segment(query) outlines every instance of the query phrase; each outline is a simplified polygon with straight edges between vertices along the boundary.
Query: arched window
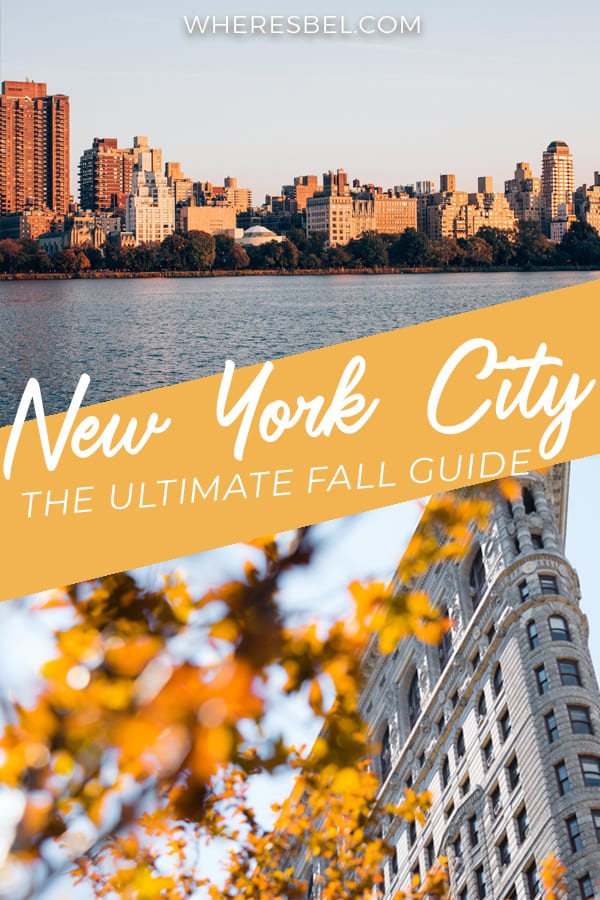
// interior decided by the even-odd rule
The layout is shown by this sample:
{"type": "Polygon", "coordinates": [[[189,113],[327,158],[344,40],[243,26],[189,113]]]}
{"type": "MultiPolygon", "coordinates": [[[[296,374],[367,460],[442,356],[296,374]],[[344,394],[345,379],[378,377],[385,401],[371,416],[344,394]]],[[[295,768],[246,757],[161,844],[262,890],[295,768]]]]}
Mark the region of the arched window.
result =
{"type": "Polygon", "coordinates": [[[485,590],[486,584],[486,575],[481,546],[479,547],[472,563],[469,576],[469,587],[472,599],[473,607],[475,609],[479,603],[485,590]]]}
{"type": "Polygon", "coordinates": [[[525,486],[522,493],[523,500],[525,511],[528,514],[536,512],[535,500],[532,492],[530,488],[525,486]]]}
{"type": "Polygon", "coordinates": [[[549,619],[549,624],[551,639],[554,641],[571,641],[569,627],[567,621],[561,615],[552,615],[549,619]]]}
{"type": "Polygon", "coordinates": [[[410,726],[413,727],[421,712],[421,702],[418,672],[415,672],[409,686],[408,695],[408,713],[410,726]]]}
{"type": "Polygon", "coordinates": [[[381,778],[382,782],[385,781],[391,770],[391,751],[390,732],[389,725],[386,725],[381,741],[380,762],[381,778]]]}
{"type": "Polygon", "coordinates": [[[463,730],[461,729],[458,734],[456,742],[456,755],[458,761],[463,758],[466,752],[465,742],[463,730]]]}
{"type": "Polygon", "coordinates": [[[502,669],[499,663],[494,670],[493,679],[493,683],[494,695],[497,697],[502,692],[504,684],[503,680],[503,676],[502,669]]]}
{"type": "Polygon", "coordinates": [[[480,719],[483,719],[487,714],[487,706],[485,694],[486,693],[482,692],[479,698],[477,706],[477,714],[480,719]]]}

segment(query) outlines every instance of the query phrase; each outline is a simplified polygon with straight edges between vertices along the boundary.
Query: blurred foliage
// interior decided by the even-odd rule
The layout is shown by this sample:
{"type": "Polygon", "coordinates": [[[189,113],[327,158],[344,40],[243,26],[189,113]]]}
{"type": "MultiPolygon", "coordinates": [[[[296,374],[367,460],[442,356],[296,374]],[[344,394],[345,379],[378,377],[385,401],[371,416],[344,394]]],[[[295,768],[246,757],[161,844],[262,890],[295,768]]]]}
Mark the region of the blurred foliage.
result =
{"type": "MultiPolygon", "coordinates": [[[[296,875],[296,864],[302,856],[315,869],[321,900],[372,900],[382,880],[382,865],[393,850],[380,835],[384,815],[424,824],[431,795],[408,790],[395,807],[383,803],[370,759],[377,750],[356,707],[363,682],[360,660],[376,640],[384,655],[409,636],[435,644],[451,624],[412,584],[428,567],[444,560],[461,558],[468,549],[473,527],[484,528],[491,504],[480,494],[447,494],[430,501],[398,569],[394,590],[382,584],[351,584],[352,613],[324,627],[313,622],[290,626],[281,605],[282,578],[310,565],[314,551],[310,529],[300,529],[286,543],[271,536],[254,542],[242,575],[196,598],[177,578],[168,578],[161,591],[143,591],[127,573],[45,594],[33,612],[55,623],[56,654],[43,668],[43,684],[31,708],[15,703],[0,739],[0,778],[17,811],[6,846],[0,846],[0,893],[11,900],[34,896],[38,887],[67,872],[98,896],[140,900],[200,897],[297,900],[307,897],[308,881],[296,875]],[[281,696],[302,696],[324,724],[310,753],[288,745],[282,735],[270,733],[266,718],[281,696]],[[277,808],[274,827],[261,825],[249,797],[257,778],[283,769],[297,773],[291,796],[277,808]],[[205,849],[216,844],[229,854],[225,874],[204,862],[205,849]],[[280,695],[273,697],[273,673],[279,673],[280,695]]],[[[448,897],[447,864],[442,859],[400,898],[448,897]]],[[[548,898],[557,898],[563,873],[557,860],[547,860],[542,875],[548,898]]]]}

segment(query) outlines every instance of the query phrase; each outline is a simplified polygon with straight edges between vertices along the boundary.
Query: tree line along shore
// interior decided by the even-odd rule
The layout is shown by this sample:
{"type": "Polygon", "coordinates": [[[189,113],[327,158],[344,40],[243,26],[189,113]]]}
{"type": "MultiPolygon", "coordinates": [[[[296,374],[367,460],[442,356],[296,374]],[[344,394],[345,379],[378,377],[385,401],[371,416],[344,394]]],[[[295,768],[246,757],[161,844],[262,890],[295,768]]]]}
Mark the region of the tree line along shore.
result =
{"type": "Polygon", "coordinates": [[[592,226],[578,221],[573,223],[559,243],[550,242],[535,223],[522,223],[517,231],[511,232],[486,227],[468,239],[443,238],[434,242],[423,233],[410,228],[399,236],[367,233],[344,246],[328,247],[322,235],[307,236],[302,230],[291,231],[284,242],[269,242],[256,246],[242,247],[227,235],[212,236],[204,232],[174,233],[158,244],[143,244],[133,248],[124,248],[109,242],[101,249],[90,246],[65,248],[51,258],[32,240],[0,239],[0,278],[99,277],[154,277],[212,275],[305,274],[491,271],[600,268],[600,237],[592,226]]]}

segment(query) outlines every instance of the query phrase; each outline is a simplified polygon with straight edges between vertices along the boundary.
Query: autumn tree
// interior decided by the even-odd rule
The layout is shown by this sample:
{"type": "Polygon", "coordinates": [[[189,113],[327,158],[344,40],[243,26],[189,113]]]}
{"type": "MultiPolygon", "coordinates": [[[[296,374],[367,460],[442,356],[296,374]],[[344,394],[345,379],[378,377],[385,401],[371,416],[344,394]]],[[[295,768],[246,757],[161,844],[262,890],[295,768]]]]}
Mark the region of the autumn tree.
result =
{"type": "MultiPolygon", "coordinates": [[[[323,900],[370,900],[381,879],[381,866],[391,850],[380,835],[380,821],[385,814],[423,823],[432,798],[408,789],[396,806],[382,805],[370,758],[376,750],[355,703],[362,684],[361,657],[374,639],[384,655],[410,636],[437,643],[451,624],[414,584],[425,568],[443,560],[459,559],[467,551],[470,522],[484,528],[490,504],[478,493],[436,497],[426,509],[398,569],[394,585],[353,583],[350,587],[351,611],[321,628],[312,619],[290,621],[281,597],[282,582],[290,573],[310,566],[314,551],[311,529],[301,529],[285,540],[268,537],[251,543],[243,574],[196,597],[177,578],[168,578],[160,591],[143,591],[129,574],[119,574],[41,596],[30,612],[49,619],[55,636],[55,655],[43,668],[44,681],[32,705],[16,703],[5,711],[7,721],[0,739],[0,778],[11,798],[12,817],[5,818],[5,844],[0,849],[0,882],[14,884],[10,900],[35,896],[36,886],[68,871],[100,897],[142,900],[203,896],[263,900],[301,900],[309,887],[295,866],[302,853],[319,864],[319,886],[323,900]],[[284,735],[268,727],[269,715],[282,698],[303,698],[323,727],[309,754],[288,744],[284,735]],[[254,783],[286,766],[297,773],[292,795],[279,807],[274,826],[262,825],[249,798],[254,783]],[[198,864],[207,842],[231,848],[223,881],[198,864]]],[[[448,897],[447,872],[443,858],[401,898],[448,897]]]]}

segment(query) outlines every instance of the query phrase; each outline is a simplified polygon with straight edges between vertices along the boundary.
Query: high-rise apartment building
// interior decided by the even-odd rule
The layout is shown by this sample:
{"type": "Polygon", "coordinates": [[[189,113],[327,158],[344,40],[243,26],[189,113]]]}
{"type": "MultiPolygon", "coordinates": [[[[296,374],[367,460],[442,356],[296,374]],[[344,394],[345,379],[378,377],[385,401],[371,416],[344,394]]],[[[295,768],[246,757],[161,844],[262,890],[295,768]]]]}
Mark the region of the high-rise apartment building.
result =
{"type": "Polygon", "coordinates": [[[398,189],[383,190],[373,185],[362,185],[356,179],[351,189],[345,170],[339,169],[323,173],[323,190],[306,199],[306,230],[308,235],[324,235],[329,246],[342,246],[368,232],[395,235],[403,233],[407,228],[417,228],[417,200],[398,189]]]}
{"type": "Polygon", "coordinates": [[[133,148],[119,148],[117,138],[94,138],[92,147],[85,150],[80,159],[79,167],[80,185],[80,204],[82,209],[97,212],[124,209],[127,196],[131,191],[134,162],[135,157],[133,148]]]}
{"type": "Polygon", "coordinates": [[[237,178],[229,176],[224,179],[224,184],[217,186],[210,182],[194,182],[193,187],[194,200],[198,206],[228,206],[234,208],[236,214],[248,211],[252,205],[252,192],[250,188],[240,187],[237,178]]]}
{"type": "MultiPolygon", "coordinates": [[[[470,236],[475,236],[482,227],[493,228],[505,231],[513,231],[516,226],[515,216],[504,194],[496,193],[492,190],[488,192],[479,192],[469,195],[469,204],[467,209],[468,219],[468,231],[470,236]]],[[[478,186],[491,186],[491,179],[478,179],[478,186]]]]}
{"type": "MultiPolygon", "coordinates": [[[[581,588],[576,574],[563,553],[569,468],[556,466],[545,475],[532,473],[519,479],[520,493],[510,503],[494,485],[487,489],[494,503],[487,529],[471,528],[469,552],[462,561],[437,564],[416,583],[451,618],[452,628],[438,647],[404,640],[391,655],[381,656],[374,640],[363,661],[365,685],[358,704],[380,752],[375,762],[384,802],[398,804],[407,786],[432,792],[433,806],[424,826],[387,816],[378,826],[395,852],[386,864],[380,897],[390,900],[441,857],[448,857],[452,898],[459,900],[534,900],[543,897],[538,867],[551,852],[567,865],[568,900],[590,900],[600,879],[600,696],[589,652],[587,619],[580,609],[581,588]]],[[[298,873],[310,880],[311,871],[305,860],[298,863],[298,873]]],[[[319,878],[313,876],[311,900],[319,900],[319,878]]],[[[313,861],[312,875],[320,874],[318,861],[313,861]]]]}
{"type": "Polygon", "coordinates": [[[600,236],[600,172],[594,172],[594,185],[583,185],[577,189],[574,195],[574,211],[577,218],[593,227],[600,236]]]}
{"type": "Polygon", "coordinates": [[[318,184],[318,179],[316,175],[295,176],[293,185],[284,185],[282,188],[282,196],[296,203],[296,211],[301,214],[306,208],[307,200],[323,190],[322,186],[318,184]]]}
{"type": "Polygon", "coordinates": [[[0,214],[19,212],[26,209],[49,210],[63,214],[67,212],[70,200],[70,123],[69,98],[63,94],[48,95],[46,83],[4,81],[0,101],[0,214]]]}
{"type": "Polygon", "coordinates": [[[178,204],[190,202],[193,194],[193,182],[191,178],[186,178],[179,162],[167,162],[165,165],[165,173],[169,187],[172,189],[176,208],[178,204]]]}
{"type": "Polygon", "coordinates": [[[367,192],[363,191],[354,195],[348,194],[336,195],[317,194],[307,200],[306,213],[306,227],[308,236],[319,234],[324,235],[329,246],[342,246],[368,232],[395,235],[403,233],[407,228],[417,228],[417,201],[406,194],[396,194],[392,191],[386,192],[367,192]]]}
{"type": "MultiPolygon", "coordinates": [[[[468,192],[452,190],[442,190],[432,195],[426,195],[425,215],[426,231],[431,240],[440,240],[444,238],[465,239],[470,237],[468,208],[469,202],[468,192]]],[[[441,176],[443,183],[448,183],[443,179],[454,178],[454,176],[441,176]]]]}
{"type": "Polygon", "coordinates": [[[456,175],[452,174],[440,174],[440,192],[456,192],[456,175]]]}
{"type": "Polygon", "coordinates": [[[518,221],[529,222],[534,222],[541,225],[542,215],[541,179],[533,176],[529,162],[517,162],[513,179],[505,181],[505,196],[518,221]]]}
{"type": "Polygon", "coordinates": [[[574,175],[572,155],[568,146],[564,141],[551,141],[542,157],[542,176],[541,183],[542,205],[542,225],[547,236],[551,236],[553,222],[558,219],[559,207],[566,207],[566,215],[571,216],[573,208],[574,175]]]}

